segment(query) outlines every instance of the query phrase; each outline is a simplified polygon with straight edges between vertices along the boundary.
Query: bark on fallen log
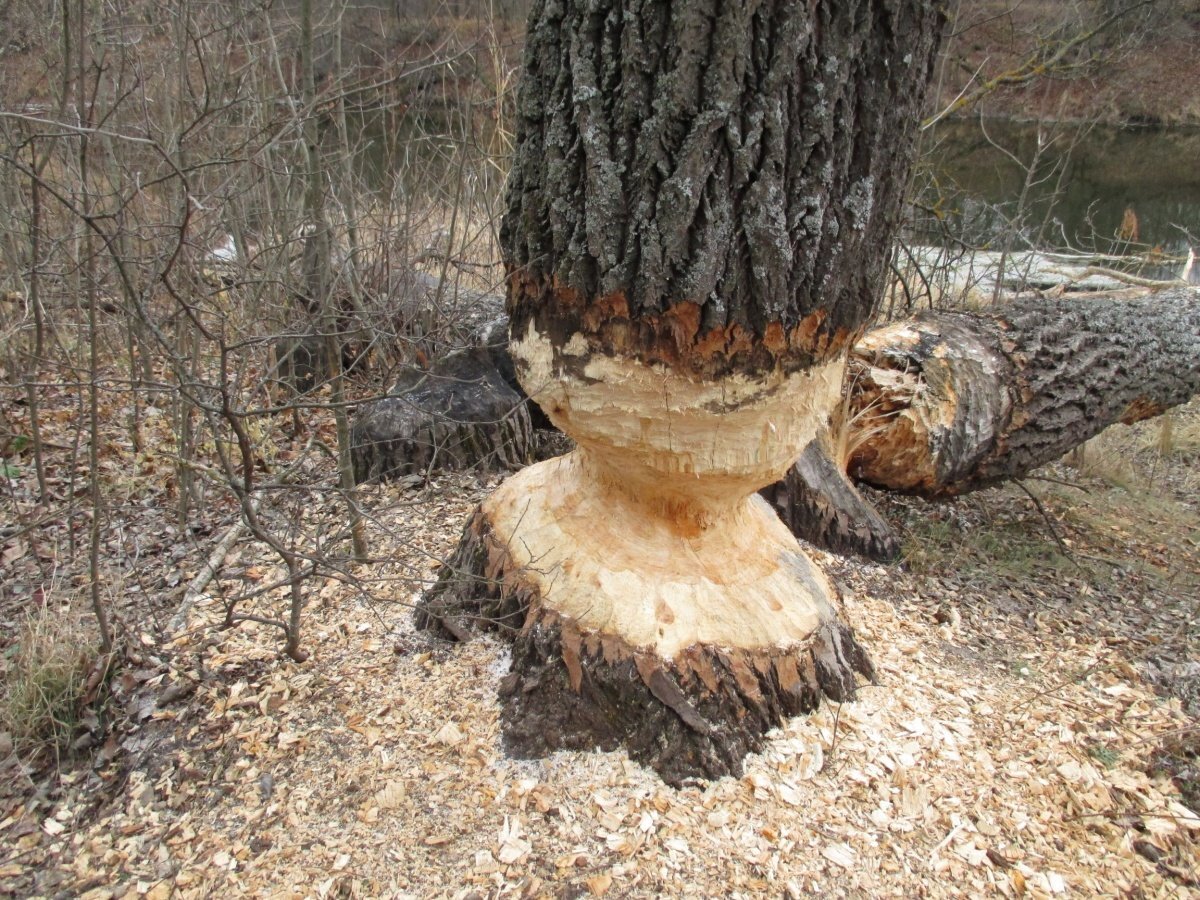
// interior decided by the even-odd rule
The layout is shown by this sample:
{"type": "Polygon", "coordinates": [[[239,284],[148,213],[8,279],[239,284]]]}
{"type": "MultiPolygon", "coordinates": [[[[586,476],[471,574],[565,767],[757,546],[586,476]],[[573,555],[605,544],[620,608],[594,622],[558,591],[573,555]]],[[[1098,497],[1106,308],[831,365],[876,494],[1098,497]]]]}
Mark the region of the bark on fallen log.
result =
{"type": "Polygon", "coordinates": [[[1114,423],[1131,423],[1160,414],[1200,392],[1200,292],[1188,287],[1132,298],[1101,297],[1019,301],[985,313],[948,312],[928,313],[868,332],[853,348],[848,369],[848,477],[814,444],[769,497],[796,535],[831,550],[887,562],[899,555],[899,543],[889,526],[850,485],[849,480],[937,500],[1020,478],[1072,450],[1114,423]]]}
{"type": "Polygon", "coordinates": [[[492,361],[489,348],[483,347],[446,357],[427,371],[412,369],[405,373],[385,398],[364,405],[357,413],[351,429],[351,453],[356,483],[400,477],[408,474],[425,475],[432,471],[459,470],[480,467],[496,470],[519,468],[533,460],[534,437],[526,399],[509,386],[492,361]]]}
{"type": "Polygon", "coordinates": [[[853,479],[886,489],[932,498],[955,496],[1017,478],[1060,457],[1114,423],[1134,423],[1186,402],[1200,390],[1200,291],[1178,288],[1130,299],[1094,298],[1019,301],[987,313],[933,312],[868,332],[853,348],[848,379],[852,417],[848,471],[853,479]]]}
{"type": "Polygon", "coordinates": [[[823,549],[844,555],[856,555],[880,562],[894,562],[901,553],[900,541],[880,514],[860,493],[832,456],[825,440],[818,440],[811,443],[782,480],[759,492],[774,506],[778,515],[797,537],[823,549]]]}

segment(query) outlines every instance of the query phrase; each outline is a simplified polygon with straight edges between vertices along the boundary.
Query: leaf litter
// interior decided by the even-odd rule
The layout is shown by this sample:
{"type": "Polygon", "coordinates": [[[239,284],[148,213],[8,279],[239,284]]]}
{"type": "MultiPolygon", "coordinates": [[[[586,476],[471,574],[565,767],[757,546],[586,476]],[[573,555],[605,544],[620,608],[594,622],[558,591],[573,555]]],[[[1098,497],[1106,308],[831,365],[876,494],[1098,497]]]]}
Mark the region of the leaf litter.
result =
{"type": "MultiPolygon", "coordinates": [[[[363,504],[390,539],[368,596],[336,578],[314,588],[306,614],[307,663],[281,658],[275,632],[252,624],[222,631],[223,605],[211,594],[195,598],[185,631],[166,643],[150,628],[118,700],[130,704],[131,722],[109,735],[89,764],[63,770],[52,789],[11,795],[0,816],[0,888],[24,896],[141,897],[282,897],[835,896],[1197,896],[1200,820],[1166,774],[1147,774],[1161,740],[1197,727],[1180,698],[1161,695],[1152,673],[1194,657],[1197,547],[1183,539],[1127,534],[1118,575],[1075,577],[1037,567],[1022,578],[970,555],[933,568],[885,568],[817,553],[845,590],[846,615],[876,660],[880,684],[861,688],[859,700],[787,721],[746,764],[744,776],[673,790],[621,753],[559,753],[542,760],[512,760],[503,753],[496,689],[509,664],[507,649],[487,638],[450,648],[413,631],[410,607],[488,485],[462,475],[437,479],[426,489],[392,485],[365,490],[363,504]],[[1135,558],[1158,553],[1178,574],[1159,579],[1135,558]]],[[[989,515],[1013,515],[1033,534],[1042,526],[1017,492],[993,491],[982,501],[989,515]]],[[[266,583],[279,576],[274,562],[243,542],[225,564],[266,583]]],[[[161,566],[178,568],[180,590],[208,557],[203,545],[161,566]]],[[[1070,537],[1079,552],[1108,553],[1094,523],[1083,523],[1070,537]]],[[[927,516],[933,508],[897,501],[892,516],[927,516]]],[[[947,513],[969,520],[979,509],[964,503],[947,513]]],[[[6,566],[20,562],[10,543],[6,566]]]]}

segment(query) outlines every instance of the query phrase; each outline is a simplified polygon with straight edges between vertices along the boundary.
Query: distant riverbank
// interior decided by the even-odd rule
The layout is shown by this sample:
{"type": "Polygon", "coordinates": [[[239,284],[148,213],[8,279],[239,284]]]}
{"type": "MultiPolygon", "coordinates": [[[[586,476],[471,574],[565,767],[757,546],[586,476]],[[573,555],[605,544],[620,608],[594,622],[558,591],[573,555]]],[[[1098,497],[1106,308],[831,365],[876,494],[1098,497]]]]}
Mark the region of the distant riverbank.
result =
{"type": "MultiPolygon", "coordinates": [[[[1200,5],[1175,4],[1159,9],[1149,21],[1119,21],[1084,50],[1067,54],[1028,82],[989,90],[969,113],[1020,121],[1046,120],[1099,123],[1113,126],[1200,127],[1200,5]]],[[[989,80],[1023,71],[1023,64],[1053,56],[1050,34],[1063,41],[1088,25],[1073,21],[1065,3],[1011,4],[992,10],[987,0],[974,0],[959,26],[967,29],[951,41],[936,81],[937,110],[943,110],[964,92],[968,96],[989,80]]]]}

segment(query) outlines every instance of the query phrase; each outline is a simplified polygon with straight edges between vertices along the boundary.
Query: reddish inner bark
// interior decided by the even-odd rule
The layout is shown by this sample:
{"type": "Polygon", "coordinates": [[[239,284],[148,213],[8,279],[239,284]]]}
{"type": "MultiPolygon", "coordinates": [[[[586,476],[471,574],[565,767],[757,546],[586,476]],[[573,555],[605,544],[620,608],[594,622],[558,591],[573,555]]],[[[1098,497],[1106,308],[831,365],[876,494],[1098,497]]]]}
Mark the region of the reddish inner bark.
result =
{"type": "Polygon", "coordinates": [[[514,275],[510,279],[508,306],[513,335],[524,334],[530,322],[557,347],[564,347],[577,333],[587,341],[589,353],[634,359],[647,364],[661,364],[684,374],[713,381],[737,373],[751,375],[780,370],[789,373],[819,365],[839,357],[860,335],[862,330],[831,326],[825,309],[812,312],[789,330],[780,321],[767,322],[759,336],[736,323],[705,330],[702,325],[702,304],[686,299],[666,305],[663,313],[632,315],[627,298],[620,292],[591,298],[554,282],[540,283],[514,275]]]}

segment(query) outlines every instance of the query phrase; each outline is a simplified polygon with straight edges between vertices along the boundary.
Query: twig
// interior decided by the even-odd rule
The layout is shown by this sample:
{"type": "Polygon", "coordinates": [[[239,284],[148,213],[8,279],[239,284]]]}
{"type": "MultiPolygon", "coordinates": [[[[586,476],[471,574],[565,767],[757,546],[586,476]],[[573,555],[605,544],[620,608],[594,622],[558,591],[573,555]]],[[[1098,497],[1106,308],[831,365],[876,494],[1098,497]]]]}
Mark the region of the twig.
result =
{"type": "Polygon", "coordinates": [[[1149,279],[1133,275],[1109,268],[1097,266],[1088,266],[1081,271],[1071,272],[1055,268],[1047,269],[1048,273],[1067,277],[1070,283],[1077,282],[1092,276],[1108,278],[1118,282],[1135,286],[1155,289],[1173,287],[1186,286],[1186,282],[1176,279],[1149,279]]]}
{"type": "Polygon", "coordinates": [[[1051,518],[1038,497],[1030,490],[1023,480],[1015,479],[1015,483],[1022,489],[1033,502],[1044,520],[1050,533],[1056,542],[1063,556],[1069,560],[1081,571],[1085,571],[1065,544],[1054,525],[1051,518]]]}
{"type": "MultiPolygon", "coordinates": [[[[223,564],[226,557],[246,527],[245,517],[240,518],[228,529],[216,545],[201,569],[186,587],[183,599],[168,625],[168,633],[174,635],[186,626],[188,616],[196,601],[223,564]]],[[[258,500],[252,500],[251,505],[256,513],[258,508],[258,500]]]]}
{"type": "Polygon", "coordinates": [[[1106,652],[1103,657],[1069,678],[1051,686],[1035,692],[1019,703],[1005,711],[1005,715],[1017,712],[1038,699],[1052,695],[1063,688],[1079,682],[1100,669],[1102,665],[1107,665],[1109,653],[1106,652]]]}
{"type": "MultiPolygon", "coordinates": [[[[974,105],[978,100],[1002,87],[1023,85],[1043,76],[1071,68],[1074,64],[1064,62],[1070,52],[1088,42],[1112,26],[1122,17],[1138,9],[1151,4],[1155,0],[1140,0],[1130,6],[1116,11],[1093,28],[1079,33],[1067,40],[1058,42],[1057,47],[1046,58],[1040,59],[1035,55],[1023,61],[1014,69],[997,75],[983,82],[972,91],[963,90],[950,104],[934,116],[922,123],[922,131],[959,110],[974,105]]],[[[977,76],[973,76],[968,88],[977,76]]]]}
{"type": "Polygon", "coordinates": [[[1029,480],[1040,481],[1070,487],[1078,490],[1086,494],[1092,493],[1089,488],[1083,485],[1063,479],[1042,475],[1029,475],[1025,477],[1029,480]]]}

